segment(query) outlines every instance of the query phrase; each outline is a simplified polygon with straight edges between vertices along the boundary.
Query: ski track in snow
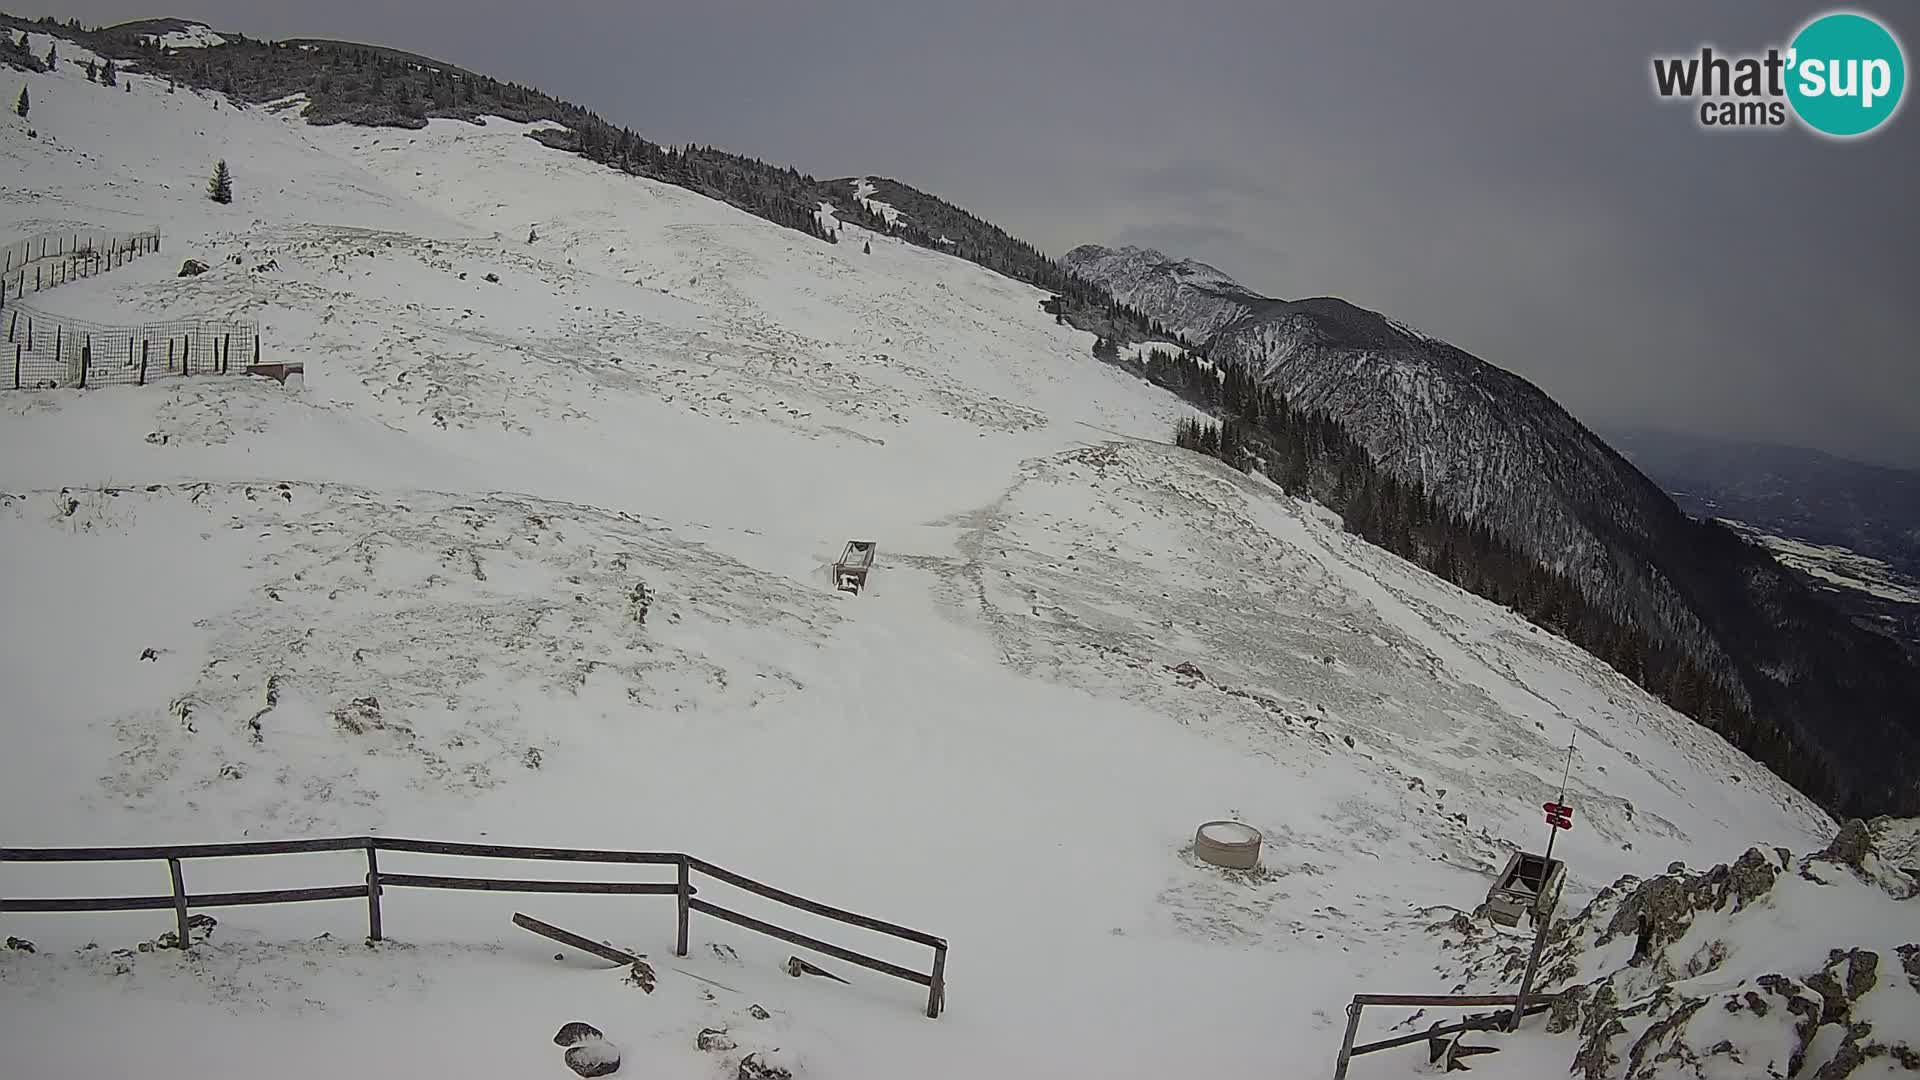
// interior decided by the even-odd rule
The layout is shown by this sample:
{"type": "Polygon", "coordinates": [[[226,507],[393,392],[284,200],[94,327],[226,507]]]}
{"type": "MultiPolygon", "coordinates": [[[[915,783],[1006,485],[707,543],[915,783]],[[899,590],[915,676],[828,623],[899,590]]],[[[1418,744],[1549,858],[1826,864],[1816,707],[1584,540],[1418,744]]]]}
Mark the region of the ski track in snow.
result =
{"type": "MultiPolygon", "coordinates": [[[[916,988],[851,971],[852,987],[784,977],[785,944],[697,918],[694,956],[671,961],[671,907],[646,898],[540,897],[523,909],[662,959],[654,999],[507,926],[509,897],[395,891],[381,949],[346,946],[364,914],[353,904],[221,909],[213,942],[192,955],[114,951],[160,932],[165,913],[7,917],[39,954],[0,952],[0,1045],[18,1074],[238,1075],[331,1076],[374,1051],[380,1069],[489,1079],[560,1067],[550,1031],[572,1018],[600,1024],[637,1072],[698,1076],[777,1046],[812,1076],[1181,1075],[1325,1067],[1351,992],[1440,989],[1432,910],[1474,907],[1513,844],[1535,845],[1574,732],[1570,903],[1624,873],[1733,858],[1747,843],[1817,846],[1832,824],[1767,773],[1570,645],[1344,534],[1324,511],[1163,443],[1186,405],[1091,358],[1090,340],[1038,310],[1045,293],[846,223],[833,247],[693,195],[545,149],[504,119],[407,131],[304,126],[296,109],[240,109],[130,73],[131,94],[88,85],[72,51],[59,73],[33,77],[35,141],[7,116],[0,233],[162,227],[165,253],[32,298],[39,310],[113,324],[197,314],[259,319],[272,356],[306,363],[303,387],[243,378],[0,396],[0,608],[7,611],[0,805],[8,845],[205,841],[373,831],[498,842],[690,851],[779,886],[947,937],[950,1013],[936,1024],[917,1016],[916,988]],[[1223,874],[1188,851],[1197,824],[1225,816],[1263,831],[1263,868],[1223,874]],[[826,569],[849,536],[879,542],[879,568],[862,596],[833,592],[826,569]],[[239,197],[224,209],[203,198],[204,172],[226,156],[239,197]],[[698,1029],[724,1023],[740,1038],[724,1060],[691,1049],[698,1029]],[[188,256],[214,269],[175,278],[188,256]]],[[[154,866],[0,866],[0,895],[159,892],[154,866]]],[[[194,891],[359,881],[352,858],[191,863],[194,891]]],[[[714,886],[719,902],[919,968],[926,955],[714,886]]],[[[1554,1055],[1548,1043],[1478,1068],[1495,1077],[1554,1055]]],[[[1414,1069],[1412,1053],[1367,1060],[1371,1077],[1414,1069]]]]}

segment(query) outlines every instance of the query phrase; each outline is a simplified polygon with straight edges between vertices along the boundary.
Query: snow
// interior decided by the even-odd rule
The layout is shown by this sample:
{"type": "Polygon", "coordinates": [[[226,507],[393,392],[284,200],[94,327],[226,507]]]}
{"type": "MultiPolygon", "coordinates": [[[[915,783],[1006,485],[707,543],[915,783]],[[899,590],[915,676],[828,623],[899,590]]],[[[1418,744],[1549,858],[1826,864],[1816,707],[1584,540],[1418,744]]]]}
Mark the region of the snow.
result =
{"type": "MultiPolygon", "coordinates": [[[[889,227],[895,226],[902,215],[895,207],[885,202],[871,198],[876,188],[870,177],[853,182],[854,198],[861,203],[868,212],[879,215],[889,227]]],[[[943,242],[951,242],[942,237],[943,242]]]]}
{"type": "MultiPolygon", "coordinates": [[[[0,204],[0,233],[160,227],[164,253],[36,297],[43,311],[114,324],[196,315],[259,319],[270,358],[305,362],[303,389],[242,377],[0,396],[0,611],[0,816],[17,846],[230,840],[376,832],[455,840],[688,851],[779,887],[947,938],[948,1014],[925,1020],[921,989],[811,955],[852,985],[784,975],[790,945],[696,916],[691,957],[672,959],[673,906],[661,898],[389,892],[384,946],[366,949],[359,903],[221,909],[212,939],[192,952],[113,953],[171,927],[168,913],[6,916],[38,953],[0,952],[0,1034],[9,1073],[194,1077],[271,1066],[281,1077],[336,1076],[346,1069],[492,1080],[563,1068],[550,1033],[574,1018],[600,1026],[635,1074],[703,1075],[751,1052],[790,1062],[797,1076],[1218,1075],[1325,1068],[1352,992],[1432,989],[1440,953],[1422,909],[1476,904],[1512,845],[1540,841],[1536,806],[1558,786],[1566,739],[1576,732],[1569,893],[1754,843],[1818,846],[1833,824],[1774,777],[1567,643],[1351,537],[1326,512],[1166,443],[1188,406],[1090,356],[1091,339],[1038,309],[1045,293],[912,244],[825,244],[710,200],[545,149],[502,118],[407,131],[304,126],[296,111],[240,108],[136,76],[109,100],[69,64],[33,81],[35,141],[7,116],[0,149],[16,197],[0,204]],[[517,910],[650,954],[661,985],[642,1005],[620,976],[511,927],[517,910]],[[1235,877],[1191,857],[1195,823],[1227,817],[1264,833],[1266,869],[1235,877]],[[835,591],[829,566],[850,537],[878,543],[870,589],[835,591]],[[725,1024],[741,1044],[719,1063],[692,1048],[699,1029],[725,1024]],[[233,206],[204,198],[206,174],[224,156],[236,177],[233,206]]],[[[164,892],[158,865],[0,864],[3,896],[164,892]]],[[[358,855],[190,862],[191,891],[358,882],[358,855]]],[[[928,953],[713,885],[715,902],[922,970],[928,953]]],[[[394,872],[534,874],[532,869],[420,857],[394,872]]]]}
{"type": "Polygon", "coordinates": [[[1920,583],[1906,578],[1885,562],[1838,545],[1823,545],[1809,541],[1770,534],[1738,521],[1722,518],[1717,520],[1763,546],[1782,564],[1801,571],[1829,585],[1900,603],[1920,603],[1920,583]]]}
{"type": "Polygon", "coordinates": [[[188,24],[184,29],[172,31],[154,38],[162,48],[171,49],[200,48],[216,47],[225,44],[225,39],[203,24],[188,24]]]}

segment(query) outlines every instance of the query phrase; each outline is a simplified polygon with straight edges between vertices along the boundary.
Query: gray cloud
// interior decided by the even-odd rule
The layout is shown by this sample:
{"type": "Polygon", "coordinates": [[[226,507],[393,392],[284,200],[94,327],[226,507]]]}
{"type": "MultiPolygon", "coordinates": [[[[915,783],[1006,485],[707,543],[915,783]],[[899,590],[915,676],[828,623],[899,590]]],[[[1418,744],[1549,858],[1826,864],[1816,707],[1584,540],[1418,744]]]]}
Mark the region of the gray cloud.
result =
{"type": "MultiPolygon", "coordinates": [[[[1920,466],[1920,312],[1914,302],[1920,221],[1909,190],[1920,169],[1920,116],[1910,104],[1890,130],[1860,143],[1830,143],[1800,132],[1714,135],[1698,131],[1685,107],[1654,100],[1647,68],[1652,53],[1780,45],[1816,9],[1774,0],[1735,5],[1544,5],[1525,0],[1437,6],[1378,0],[1298,6],[1239,0],[1177,5],[1141,0],[918,0],[614,5],[586,0],[281,3],[274,0],[175,0],[173,13],[263,36],[317,35],[384,42],[545,88],[663,141],[713,142],[824,175],[886,174],[946,196],[1056,253],[1082,242],[1140,242],[1215,264],[1261,292],[1288,297],[1333,293],[1392,314],[1536,381],[1590,424],[1643,423],[1816,446],[1850,456],[1920,466]]],[[[145,0],[72,0],[57,12],[97,23],[153,14],[145,0]]],[[[1888,4],[1878,14],[1920,55],[1920,15],[1888,4]]]]}

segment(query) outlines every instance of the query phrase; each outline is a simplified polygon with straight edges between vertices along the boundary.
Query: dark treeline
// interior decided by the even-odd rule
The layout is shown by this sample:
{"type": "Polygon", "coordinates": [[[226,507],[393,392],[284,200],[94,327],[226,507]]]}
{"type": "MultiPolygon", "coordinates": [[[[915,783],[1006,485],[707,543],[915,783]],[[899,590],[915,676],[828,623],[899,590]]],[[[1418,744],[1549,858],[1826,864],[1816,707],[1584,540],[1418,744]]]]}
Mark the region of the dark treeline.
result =
{"type": "Polygon", "coordinates": [[[1586,600],[1573,579],[1540,564],[1488,529],[1446,509],[1419,485],[1385,473],[1334,416],[1300,411],[1237,365],[1218,368],[1191,354],[1151,351],[1138,373],[1218,418],[1218,422],[1189,419],[1176,426],[1176,445],[1210,455],[1244,472],[1257,470],[1289,492],[1307,497],[1341,514],[1346,530],[1470,592],[1510,608],[1534,624],[1570,640],[1684,714],[1714,730],[1813,799],[1831,804],[1837,783],[1823,761],[1778,726],[1757,721],[1734,688],[1698,665],[1679,648],[1655,642],[1645,633],[1586,600]]]}

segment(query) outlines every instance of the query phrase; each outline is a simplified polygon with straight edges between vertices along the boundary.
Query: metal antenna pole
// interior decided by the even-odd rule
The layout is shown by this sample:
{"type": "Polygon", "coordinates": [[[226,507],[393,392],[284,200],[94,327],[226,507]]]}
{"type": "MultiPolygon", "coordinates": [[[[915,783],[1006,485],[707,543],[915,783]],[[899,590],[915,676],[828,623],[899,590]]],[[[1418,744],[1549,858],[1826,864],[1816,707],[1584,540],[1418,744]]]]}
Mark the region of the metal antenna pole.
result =
{"type": "MultiPolygon", "coordinates": [[[[1507,1031],[1516,1031],[1524,1016],[1528,998],[1554,913],[1557,909],[1564,886],[1564,875],[1555,891],[1552,904],[1544,915],[1539,916],[1533,943],[1513,1012],[1507,1024],[1507,1031]]],[[[1563,805],[1574,751],[1574,739],[1570,736],[1566,766],[1556,802],[1563,805]]],[[[1550,825],[1550,835],[1544,858],[1543,874],[1550,873],[1552,849],[1560,829],[1557,825],[1550,825]]]]}
{"type": "Polygon", "coordinates": [[[1554,895],[1553,907],[1549,909],[1549,914],[1540,920],[1514,1008],[1506,1026],[1508,1032],[1517,1030],[1525,1014],[1529,995],[1552,919],[1551,911],[1557,909],[1564,886],[1564,877],[1554,895]]]}
{"type": "MultiPolygon", "coordinates": [[[[1564,805],[1565,791],[1570,778],[1570,773],[1574,750],[1574,738],[1570,736],[1565,769],[1556,802],[1564,805]]],[[[1560,829],[1556,826],[1550,825],[1549,841],[1546,847],[1545,858],[1550,860],[1554,844],[1560,829]]]]}

